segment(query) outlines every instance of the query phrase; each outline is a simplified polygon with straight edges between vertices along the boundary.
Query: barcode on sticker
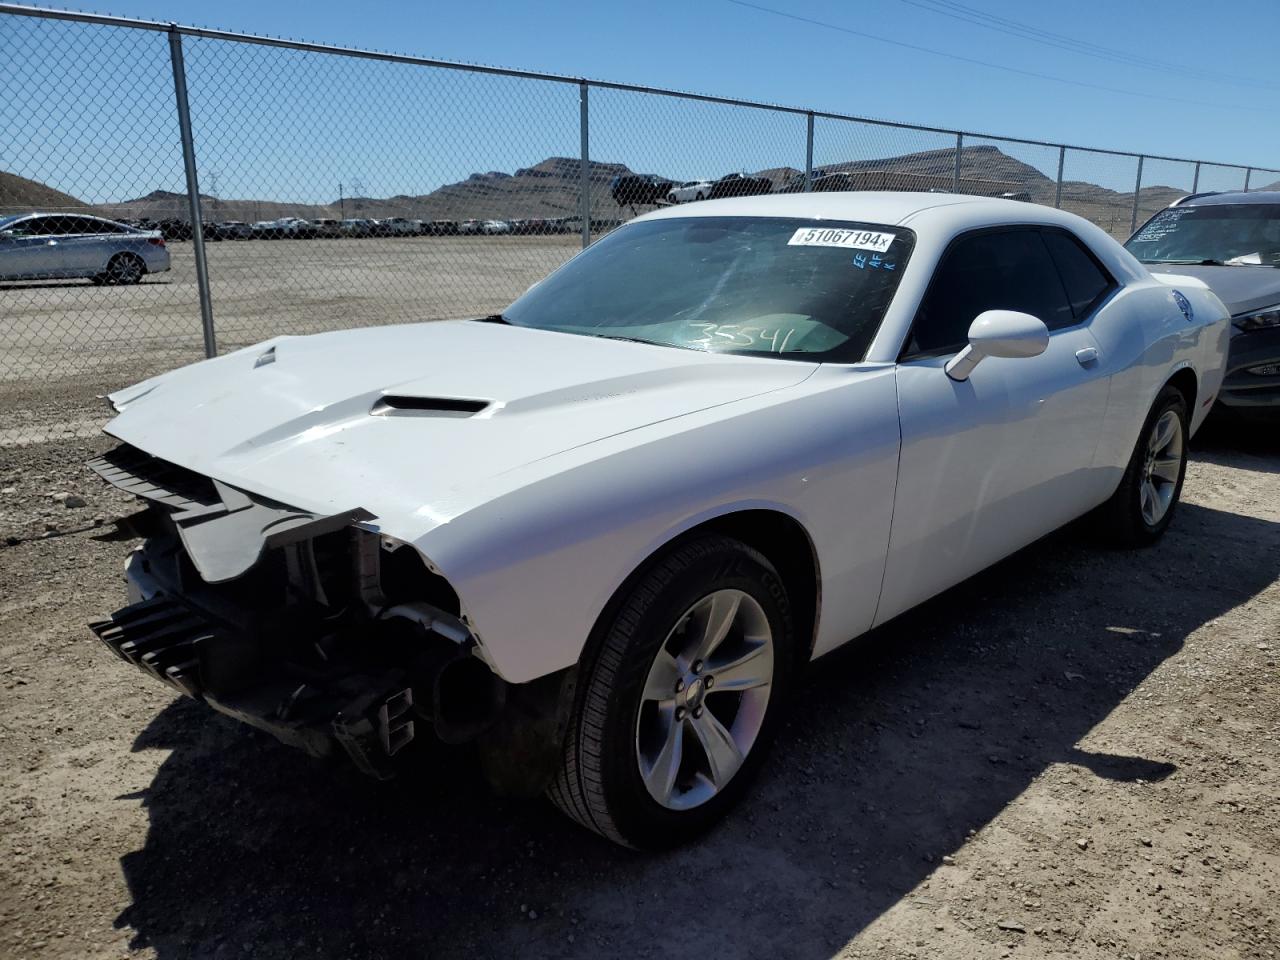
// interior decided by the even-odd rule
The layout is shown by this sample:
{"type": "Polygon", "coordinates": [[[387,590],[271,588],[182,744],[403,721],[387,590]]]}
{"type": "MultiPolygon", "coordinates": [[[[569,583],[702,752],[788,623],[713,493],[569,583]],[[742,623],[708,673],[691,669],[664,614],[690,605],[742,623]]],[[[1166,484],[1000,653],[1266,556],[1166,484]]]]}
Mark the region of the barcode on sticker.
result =
{"type": "Polygon", "coordinates": [[[895,238],[895,234],[882,232],[834,228],[801,228],[796,230],[787,245],[834,247],[841,248],[870,250],[878,252],[886,252],[895,238]]]}

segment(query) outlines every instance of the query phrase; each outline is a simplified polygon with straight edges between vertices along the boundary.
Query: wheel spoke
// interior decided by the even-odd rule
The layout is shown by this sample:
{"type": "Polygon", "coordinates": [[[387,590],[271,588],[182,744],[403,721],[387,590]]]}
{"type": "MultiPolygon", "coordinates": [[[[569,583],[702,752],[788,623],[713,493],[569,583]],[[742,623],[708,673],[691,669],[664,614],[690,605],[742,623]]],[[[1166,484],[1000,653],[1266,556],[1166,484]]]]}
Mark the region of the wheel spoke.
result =
{"type": "Polygon", "coordinates": [[[1181,465],[1181,457],[1173,457],[1169,458],[1158,458],[1152,463],[1152,475],[1170,483],[1176,483],[1181,465]]]}
{"type": "Polygon", "coordinates": [[[743,755],[728,730],[710,711],[704,709],[699,717],[691,716],[689,721],[698,740],[706,756],[711,779],[717,790],[722,789],[742,765],[743,755]]]}
{"type": "Polygon", "coordinates": [[[769,643],[761,643],[750,646],[745,652],[733,658],[722,662],[714,658],[707,663],[706,672],[714,677],[714,685],[708,693],[737,692],[762,686],[771,682],[772,674],[772,651],[769,643]]]}
{"type": "Polygon", "coordinates": [[[1167,415],[1159,421],[1153,434],[1151,449],[1156,452],[1163,451],[1173,438],[1176,420],[1176,415],[1172,416],[1167,415]]]}
{"type": "Polygon", "coordinates": [[[646,701],[666,701],[674,698],[676,684],[682,674],[674,657],[664,647],[658,653],[648,675],[642,697],[646,701]]]}
{"type": "Polygon", "coordinates": [[[728,634],[737,615],[741,602],[741,594],[735,591],[718,591],[707,599],[696,611],[697,620],[703,630],[693,654],[693,660],[706,660],[723,641],[728,634]]]}
{"type": "Polygon", "coordinates": [[[642,774],[652,795],[664,803],[670,799],[683,758],[683,724],[675,720],[674,707],[661,709],[658,722],[663,725],[664,733],[663,746],[648,769],[642,769],[642,774]]]}
{"type": "Polygon", "coordinates": [[[1157,499],[1154,487],[1150,480],[1146,480],[1141,484],[1140,497],[1141,513],[1148,524],[1155,524],[1157,520],[1157,499]]]}

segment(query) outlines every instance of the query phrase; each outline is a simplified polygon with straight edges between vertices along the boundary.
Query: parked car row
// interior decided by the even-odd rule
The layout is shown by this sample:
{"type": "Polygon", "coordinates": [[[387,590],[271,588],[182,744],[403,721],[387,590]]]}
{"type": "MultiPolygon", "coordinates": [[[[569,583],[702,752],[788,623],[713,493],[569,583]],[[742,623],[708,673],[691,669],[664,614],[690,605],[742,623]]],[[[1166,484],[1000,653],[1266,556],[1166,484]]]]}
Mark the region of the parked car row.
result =
{"type": "MultiPolygon", "coordinates": [[[[235,220],[216,220],[203,223],[203,235],[206,241],[265,239],[319,239],[349,237],[439,236],[474,235],[548,235],[577,233],[581,227],[581,217],[499,219],[429,220],[395,217],[389,218],[305,219],[294,216],[251,223],[235,220]]],[[[169,218],[163,220],[137,219],[120,221],[138,229],[158,232],[167,241],[187,241],[193,236],[189,221],[169,218]]],[[[603,230],[619,225],[622,221],[616,218],[592,218],[592,230],[603,230]]]]}
{"type": "Polygon", "coordinates": [[[615,176],[611,182],[611,196],[620,207],[641,205],[674,204],[704,200],[769,194],[775,192],[773,181],[766,177],[751,177],[741,172],[733,172],[714,180],[695,180],[678,183],[653,175],[635,174],[615,176]]]}

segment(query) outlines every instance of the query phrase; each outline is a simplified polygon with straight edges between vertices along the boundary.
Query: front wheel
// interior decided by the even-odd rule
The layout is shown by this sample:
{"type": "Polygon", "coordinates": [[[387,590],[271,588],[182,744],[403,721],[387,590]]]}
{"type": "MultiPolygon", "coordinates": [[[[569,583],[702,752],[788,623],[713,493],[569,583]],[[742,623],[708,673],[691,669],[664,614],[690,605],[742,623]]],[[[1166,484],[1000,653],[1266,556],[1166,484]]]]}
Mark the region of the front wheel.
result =
{"type": "Polygon", "coordinates": [[[1162,535],[1172,520],[1180,495],[1186,470],[1189,429],[1188,407],[1183,393],[1174,386],[1166,385],[1158,396],[1149,414],[1119,486],[1108,502],[1100,508],[1098,517],[1105,535],[1122,546],[1143,546],[1152,543],[1162,535]]]}
{"type": "Polygon", "coordinates": [[[793,672],[795,641],[788,597],[776,570],[763,555],[738,541],[715,535],[691,540],[673,550],[634,585],[583,666],[583,680],[567,736],[561,767],[548,795],[572,819],[614,841],[640,850],[681,844],[712,825],[738,800],[765,756],[793,672]]]}

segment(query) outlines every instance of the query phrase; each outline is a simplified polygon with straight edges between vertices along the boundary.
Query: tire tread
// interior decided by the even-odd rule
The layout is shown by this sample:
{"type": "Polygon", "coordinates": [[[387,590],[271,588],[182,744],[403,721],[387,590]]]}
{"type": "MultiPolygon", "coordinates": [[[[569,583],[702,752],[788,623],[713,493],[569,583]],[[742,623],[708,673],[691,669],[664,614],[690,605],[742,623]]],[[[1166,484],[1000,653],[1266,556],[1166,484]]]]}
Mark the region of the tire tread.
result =
{"type": "Polygon", "coordinates": [[[736,540],[720,535],[707,535],[678,545],[641,576],[622,603],[611,624],[584,657],[584,676],[566,737],[561,766],[547,792],[552,803],[578,824],[628,848],[637,845],[620,830],[606,802],[603,778],[606,720],[609,712],[610,698],[626,665],[627,654],[637,634],[644,613],[656,603],[664,590],[681,571],[699,560],[728,550],[746,554],[771,572],[772,566],[762,554],[736,540]]]}

